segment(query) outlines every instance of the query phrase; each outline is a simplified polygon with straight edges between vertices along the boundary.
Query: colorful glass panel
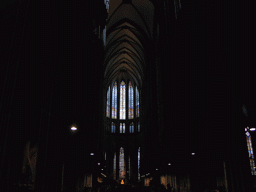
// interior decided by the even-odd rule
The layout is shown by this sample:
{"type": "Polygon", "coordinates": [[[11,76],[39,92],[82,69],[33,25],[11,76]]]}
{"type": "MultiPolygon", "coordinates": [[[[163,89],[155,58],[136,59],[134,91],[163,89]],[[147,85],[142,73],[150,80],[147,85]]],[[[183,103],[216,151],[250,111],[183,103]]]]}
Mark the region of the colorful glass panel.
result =
{"type": "Polygon", "coordinates": [[[137,86],[136,89],[136,117],[139,117],[139,92],[137,86]]]}
{"type": "Polygon", "coordinates": [[[139,146],[138,153],[138,180],[140,180],[140,148],[139,146]]]}
{"type": "Polygon", "coordinates": [[[125,133],[125,123],[120,123],[120,133],[125,133]]]}
{"type": "Polygon", "coordinates": [[[115,133],[116,129],[115,125],[112,121],[111,128],[111,133],[115,133]]]}
{"type": "Polygon", "coordinates": [[[106,110],[106,116],[109,117],[110,117],[110,85],[107,92],[107,97],[106,110]]]}
{"type": "Polygon", "coordinates": [[[126,107],[125,109],[126,105],[126,94],[125,96],[126,92],[126,85],[124,81],[122,81],[120,85],[120,119],[126,119],[126,107]]]}
{"type": "Polygon", "coordinates": [[[112,118],[115,119],[117,118],[117,82],[115,82],[113,86],[112,95],[112,118]]]}
{"type": "Polygon", "coordinates": [[[246,132],[246,138],[248,150],[250,163],[251,170],[251,174],[254,175],[256,175],[255,166],[254,157],[252,145],[251,136],[249,132],[246,132]]]}
{"type": "Polygon", "coordinates": [[[121,146],[120,150],[119,163],[119,176],[120,178],[124,178],[125,176],[125,169],[124,165],[125,167],[124,158],[124,150],[121,146]]]}
{"type": "Polygon", "coordinates": [[[133,92],[133,88],[131,82],[129,82],[129,101],[128,105],[129,107],[128,111],[129,115],[129,119],[133,119],[134,117],[134,109],[133,104],[134,100],[133,97],[134,93],[133,92]]]}
{"type": "Polygon", "coordinates": [[[131,123],[129,129],[130,134],[131,133],[134,133],[134,125],[135,124],[131,123]]]}

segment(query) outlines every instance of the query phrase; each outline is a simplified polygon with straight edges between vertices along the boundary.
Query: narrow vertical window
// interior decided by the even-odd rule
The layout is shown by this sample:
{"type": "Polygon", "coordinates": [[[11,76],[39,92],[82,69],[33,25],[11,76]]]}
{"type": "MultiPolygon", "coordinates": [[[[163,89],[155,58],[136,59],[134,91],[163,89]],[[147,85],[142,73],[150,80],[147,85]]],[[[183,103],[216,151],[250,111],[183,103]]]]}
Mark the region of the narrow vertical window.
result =
{"type": "Polygon", "coordinates": [[[120,178],[124,178],[125,176],[125,170],[124,155],[124,151],[122,147],[120,148],[119,163],[119,176],[120,178]]]}
{"type": "Polygon", "coordinates": [[[249,158],[251,170],[251,173],[252,175],[256,175],[255,168],[254,156],[253,151],[251,137],[250,133],[247,131],[246,134],[247,146],[248,148],[249,158]]]}
{"type": "Polygon", "coordinates": [[[140,122],[138,122],[138,132],[140,132],[140,122]]]}
{"type": "Polygon", "coordinates": [[[113,162],[114,160],[113,165],[113,171],[114,175],[113,173],[114,177],[114,180],[116,180],[116,153],[114,153],[114,158],[113,162]]]}
{"type": "Polygon", "coordinates": [[[120,123],[120,133],[125,133],[125,123],[120,123]]]}
{"type": "Polygon", "coordinates": [[[134,118],[134,114],[133,99],[133,88],[131,82],[129,82],[129,104],[128,102],[129,107],[128,111],[129,115],[129,119],[133,119],[134,118]]]}
{"type": "Polygon", "coordinates": [[[116,131],[115,123],[112,122],[111,125],[111,133],[115,133],[116,131]]]}
{"type": "Polygon", "coordinates": [[[140,180],[140,148],[139,146],[138,153],[138,180],[140,180]]]}
{"type": "Polygon", "coordinates": [[[115,82],[113,86],[112,95],[112,118],[115,119],[117,118],[117,82],[115,82]]]}
{"type": "Polygon", "coordinates": [[[107,92],[107,97],[106,110],[106,117],[110,117],[110,85],[107,92]]]}
{"type": "Polygon", "coordinates": [[[136,89],[136,117],[139,117],[139,92],[137,86],[136,89]]]}
{"type": "Polygon", "coordinates": [[[121,133],[125,133],[125,123],[123,123],[123,132],[121,133]]]}
{"type": "Polygon", "coordinates": [[[129,130],[130,133],[134,133],[134,126],[133,121],[130,125],[129,130]]]}
{"type": "Polygon", "coordinates": [[[126,119],[126,108],[125,110],[126,104],[126,100],[125,102],[126,98],[126,94],[125,96],[126,90],[126,85],[124,81],[122,81],[120,85],[120,119],[126,119]]]}

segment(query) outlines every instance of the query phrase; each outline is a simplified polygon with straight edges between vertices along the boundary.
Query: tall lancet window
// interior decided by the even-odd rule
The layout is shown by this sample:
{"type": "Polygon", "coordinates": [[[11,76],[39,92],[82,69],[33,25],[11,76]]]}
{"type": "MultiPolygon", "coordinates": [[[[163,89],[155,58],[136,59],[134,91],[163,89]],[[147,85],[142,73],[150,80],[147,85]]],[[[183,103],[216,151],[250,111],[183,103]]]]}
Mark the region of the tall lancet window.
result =
{"type": "Polygon", "coordinates": [[[130,133],[134,133],[134,126],[133,121],[130,125],[129,130],[130,133]]]}
{"type": "Polygon", "coordinates": [[[126,119],[126,108],[125,110],[126,104],[126,100],[125,102],[126,98],[126,94],[125,96],[126,89],[126,85],[124,81],[122,81],[120,85],[120,119],[126,119]]]}
{"type": "Polygon", "coordinates": [[[138,122],[138,132],[140,132],[140,122],[138,122]]]}
{"type": "Polygon", "coordinates": [[[140,180],[140,148],[139,146],[138,153],[138,180],[140,180]]]}
{"type": "Polygon", "coordinates": [[[106,116],[109,117],[110,117],[110,85],[107,92],[107,97],[106,110],[106,116]]]}
{"type": "Polygon", "coordinates": [[[117,83],[116,80],[113,86],[112,93],[112,118],[115,119],[117,118],[117,83]]]}
{"type": "Polygon", "coordinates": [[[115,133],[116,131],[116,127],[114,123],[112,121],[111,126],[111,133],[115,133]]]}
{"type": "Polygon", "coordinates": [[[139,92],[137,86],[136,89],[136,117],[139,117],[139,92]]]}
{"type": "Polygon", "coordinates": [[[124,155],[124,151],[122,147],[120,148],[119,163],[119,176],[120,178],[124,178],[125,176],[125,170],[124,155]]]}
{"type": "Polygon", "coordinates": [[[129,114],[129,119],[133,119],[134,118],[134,114],[133,99],[133,88],[131,82],[129,82],[129,104],[128,102],[129,108],[128,112],[129,114]]]}
{"type": "Polygon", "coordinates": [[[125,123],[120,123],[120,133],[125,133],[125,123]]]}
{"type": "Polygon", "coordinates": [[[114,153],[113,167],[113,174],[114,172],[113,176],[114,174],[114,180],[116,180],[116,153],[114,153]]]}
{"type": "Polygon", "coordinates": [[[247,145],[248,149],[250,164],[251,169],[251,173],[252,175],[256,175],[255,166],[254,157],[252,145],[251,136],[249,132],[248,133],[249,127],[247,127],[246,134],[247,145]]]}

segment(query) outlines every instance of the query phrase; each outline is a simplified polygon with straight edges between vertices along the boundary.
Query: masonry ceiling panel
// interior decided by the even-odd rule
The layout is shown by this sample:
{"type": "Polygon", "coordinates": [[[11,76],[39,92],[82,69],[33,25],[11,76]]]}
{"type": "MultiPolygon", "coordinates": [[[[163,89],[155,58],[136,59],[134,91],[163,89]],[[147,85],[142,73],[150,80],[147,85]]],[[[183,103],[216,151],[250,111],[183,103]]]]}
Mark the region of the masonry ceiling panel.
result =
{"type": "Polygon", "coordinates": [[[151,39],[153,32],[153,27],[154,7],[152,3],[148,0],[134,0],[130,2],[132,3],[125,4],[120,0],[111,0],[107,24],[107,36],[105,54],[105,60],[104,65],[106,65],[105,72],[105,79],[107,79],[107,82],[111,82],[115,80],[128,79],[132,80],[138,84],[140,84],[143,76],[143,69],[146,65],[145,60],[145,51],[144,47],[147,42],[151,39]]]}

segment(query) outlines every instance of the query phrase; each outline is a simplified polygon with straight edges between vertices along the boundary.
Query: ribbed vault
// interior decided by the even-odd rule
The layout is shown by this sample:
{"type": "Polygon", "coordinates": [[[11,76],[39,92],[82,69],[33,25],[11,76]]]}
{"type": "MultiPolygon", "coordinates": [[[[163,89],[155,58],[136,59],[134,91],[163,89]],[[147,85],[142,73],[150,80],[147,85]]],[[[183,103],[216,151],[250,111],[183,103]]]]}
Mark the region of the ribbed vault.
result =
{"type": "Polygon", "coordinates": [[[107,83],[107,84],[111,83],[116,80],[120,81],[122,79],[129,79],[136,83],[136,84],[140,86],[142,81],[143,75],[143,70],[146,66],[145,57],[145,49],[144,47],[145,43],[151,39],[153,32],[153,27],[154,7],[152,3],[148,0],[134,0],[130,3],[126,4],[121,1],[123,0],[111,0],[110,3],[108,19],[107,24],[107,37],[106,44],[104,66],[105,64],[105,70],[104,77],[107,83]]]}

